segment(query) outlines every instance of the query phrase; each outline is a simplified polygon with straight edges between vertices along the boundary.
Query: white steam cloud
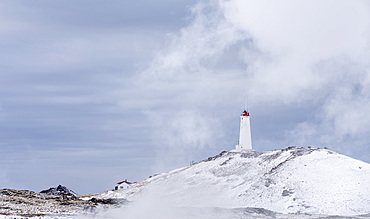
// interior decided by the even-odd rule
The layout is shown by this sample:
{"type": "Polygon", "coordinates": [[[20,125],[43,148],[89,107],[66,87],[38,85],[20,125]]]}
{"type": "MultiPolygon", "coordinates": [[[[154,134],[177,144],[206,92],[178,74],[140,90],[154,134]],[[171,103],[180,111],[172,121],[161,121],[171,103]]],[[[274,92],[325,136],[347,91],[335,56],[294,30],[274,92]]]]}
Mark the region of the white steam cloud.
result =
{"type": "MultiPolygon", "coordinates": [[[[169,35],[167,45],[159,52],[146,70],[140,75],[138,83],[143,89],[145,98],[153,100],[146,111],[155,127],[158,144],[170,149],[221,146],[216,144],[225,131],[224,124],[237,114],[244,97],[248,95],[254,114],[264,111],[259,116],[272,114],[274,109],[299,105],[310,115],[292,123],[280,138],[273,138],[261,128],[252,132],[259,134],[254,140],[255,146],[265,149],[270,149],[291,144],[302,145],[328,146],[335,150],[352,155],[356,154],[358,149],[369,150],[369,137],[363,136],[370,131],[370,118],[367,114],[370,110],[370,58],[370,5],[365,1],[303,1],[281,0],[272,2],[268,1],[234,0],[202,1],[193,7],[189,25],[176,34],[169,35]],[[355,141],[357,149],[348,149],[349,144],[355,141]],[[272,145],[262,145],[267,142],[272,145]]],[[[228,147],[236,142],[228,142],[228,147]]],[[[358,154],[359,158],[365,159],[358,154]]]]}

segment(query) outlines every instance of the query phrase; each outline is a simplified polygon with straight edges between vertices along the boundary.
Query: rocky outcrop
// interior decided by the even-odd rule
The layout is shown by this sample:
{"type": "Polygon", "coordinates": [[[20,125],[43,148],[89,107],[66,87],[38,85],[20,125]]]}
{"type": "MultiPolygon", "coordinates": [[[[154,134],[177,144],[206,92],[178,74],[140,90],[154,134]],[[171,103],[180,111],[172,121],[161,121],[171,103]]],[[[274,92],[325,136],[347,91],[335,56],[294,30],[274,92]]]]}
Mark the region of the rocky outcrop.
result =
{"type": "Polygon", "coordinates": [[[65,186],[60,185],[56,187],[52,187],[46,190],[43,190],[39,193],[42,193],[57,196],[61,199],[64,200],[77,200],[77,193],[69,189],[65,186]]]}
{"type": "Polygon", "coordinates": [[[123,199],[119,200],[91,199],[84,199],[77,195],[72,191],[63,186],[59,186],[56,188],[51,188],[38,193],[32,191],[24,190],[4,189],[0,189],[0,215],[15,215],[24,217],[47,216],[66,216],[77,215],[88,212],[92,212],[97,206],[116,206],[126,203],[123,199]]]}

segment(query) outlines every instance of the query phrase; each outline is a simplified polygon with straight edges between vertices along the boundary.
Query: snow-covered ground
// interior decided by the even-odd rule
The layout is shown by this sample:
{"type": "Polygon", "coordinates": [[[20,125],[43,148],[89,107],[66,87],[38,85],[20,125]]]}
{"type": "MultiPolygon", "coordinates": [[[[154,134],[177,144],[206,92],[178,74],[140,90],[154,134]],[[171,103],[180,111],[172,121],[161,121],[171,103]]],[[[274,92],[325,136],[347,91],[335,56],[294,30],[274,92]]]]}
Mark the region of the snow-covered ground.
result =
{"type": "Polygon", "coordinates": [[[113,191],[100,194],[98,198],[123,198],[137,202],[142,202],[149,206],[162,205],[166,206],[192,208],[221,208],[225,209],[238,208],[261,208],[285,214],[348,215],[370,214],[370,164],[336,153],[327,149],[295,148],[288,149],[265,152],[225,152],[217,156],[190,166],[158,175],[133,185],[131,189],[120,191],[113,191]]]}
{"type": "MultiPolygon", "coordinates": [[[[0,208],[7,212],[19,212],[25,215],[33,215],[37,218],[49,219],[54,218],[79,218],[86,219],[93,218],[130,219],[134,218],[143,219],[150,218],[173,219],[190,218],[194,219],[253,218],[269,219],[274,218],[294,218],[303,219],[336,218],[370,219],[370,164],[359,161],[326,149],[300,148],[291,147],[286,149],[266,152],[257,152],[253,151],[239,152],[232,151],[223,153],[192,165],[155,176],[134,184],[131,189],[105,192],[101,194],[81,197],[77,200],[60,200],[37,193],[26,191],[3,191],[3,198],[0,197],[0,208]],[[115,200],[119,199],[124,201],[114,205],[98,204],[90,198],[95,198],[103,201],[108,199],[115,200]],[[10,195],[19,193],[23,195],[10,195]],[[123,200],[133,201],[128,203],[123,200]]],[[[0,211],[0,219],[23,219],[27,217],[4,215],[0,211]]]]}

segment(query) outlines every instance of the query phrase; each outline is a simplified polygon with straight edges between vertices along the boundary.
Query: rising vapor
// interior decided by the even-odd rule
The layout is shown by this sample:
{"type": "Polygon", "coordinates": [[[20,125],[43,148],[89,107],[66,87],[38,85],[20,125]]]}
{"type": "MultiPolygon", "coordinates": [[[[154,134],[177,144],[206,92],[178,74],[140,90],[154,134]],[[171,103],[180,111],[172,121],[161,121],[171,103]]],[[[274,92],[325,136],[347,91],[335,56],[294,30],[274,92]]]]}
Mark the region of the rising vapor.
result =
{"type": "MultiPolygon", "coordinates": [[[[298,119],[286,117],[288,125],[281,130],[278,138],[271,136],[262,128],[251,130],[259,137],[253,141],[263,149],[272,149],[271,145],[307,145],[328,146],[336,150],[365,159],[357,150],[368,148],[369,137],[363,134],[370,131],[370,119],[366,114],[370,109],[370,72],[369,29],[370,21],[369,4],[364,1],[276,1],[272,3],[267,1],[243,1],[239,0],[223,1],[210,0],[200,2],[193,7],[189,25],[175,34],[169,35],[167,46],[158,53],[146,70],[142,72],[138,80],[146,92],[146,98],[162,98],[149,107],[148,115],[156,120],[157,129],[165,136],[157,144],[179,146],[169,139],[181,139],[184,126],[173,126],[170,133],[162,123],[175,124],[180,119],[175,115],[182,110],[190,112],[200,112],[194,116],[204,125],[190,129],[195,132],[186,141],[185,147],[194,147],[205,144],[209,147],[219,147],[216,133],[225,133],[224,126],[241,106],[244,96],[248,95],[252,106],[252,110],[262,117],[273,115],[277,111],[287,114],[295,115],[293,108],[299,107],[303,116],[298,119]],[[205,132],[203,127],[212,127],[212,123],[221,124],[205,132]],[[356,149],[348,149],[354,139],[357,143],[356,149]]],[[[227,144],[233,145],[228,138],[227,144]]]]}

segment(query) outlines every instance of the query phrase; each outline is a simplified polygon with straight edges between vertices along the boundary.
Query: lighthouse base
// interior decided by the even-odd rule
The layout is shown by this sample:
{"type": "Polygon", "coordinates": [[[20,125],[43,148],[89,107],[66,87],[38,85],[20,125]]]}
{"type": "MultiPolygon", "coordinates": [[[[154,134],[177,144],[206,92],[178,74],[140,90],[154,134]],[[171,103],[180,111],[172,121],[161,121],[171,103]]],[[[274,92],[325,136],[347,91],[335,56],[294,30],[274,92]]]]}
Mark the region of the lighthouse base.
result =
{"type": "Polygon", "coordinates": [[[236,145],[236,148],[234,150],[238,152],[245,151],[253,151],[253,150],[250,146],[250,148],[243,146],[245,147],[238,145],[236,145]]]}

